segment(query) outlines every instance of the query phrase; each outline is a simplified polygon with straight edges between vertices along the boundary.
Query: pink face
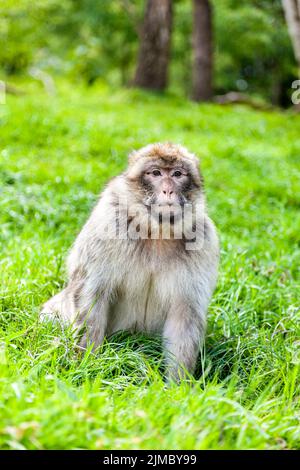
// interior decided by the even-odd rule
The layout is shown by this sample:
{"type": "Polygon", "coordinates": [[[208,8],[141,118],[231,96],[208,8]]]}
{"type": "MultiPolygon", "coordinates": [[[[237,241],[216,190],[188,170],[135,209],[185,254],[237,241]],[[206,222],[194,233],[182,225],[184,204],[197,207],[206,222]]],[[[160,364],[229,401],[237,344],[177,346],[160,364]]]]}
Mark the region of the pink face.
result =
{"type": "Polygon", "coordinates": [[[152,194],[152,202],[160,206],[175,206],[182,205],[186,200],[184,193],[190,185],[191,178],[186,169],[174,166],[175,167],[169,168],[151,167],[144,172],[142,179],[145,186],[152,194]]]}

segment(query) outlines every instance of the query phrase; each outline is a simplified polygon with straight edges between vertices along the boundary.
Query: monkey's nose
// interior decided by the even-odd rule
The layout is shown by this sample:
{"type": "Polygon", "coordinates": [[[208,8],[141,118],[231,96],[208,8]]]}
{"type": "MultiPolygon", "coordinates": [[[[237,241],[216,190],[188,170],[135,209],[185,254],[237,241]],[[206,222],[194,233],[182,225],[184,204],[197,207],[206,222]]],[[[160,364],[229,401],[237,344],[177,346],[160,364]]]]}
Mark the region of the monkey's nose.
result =
{"type": "Polygon", "coordinates": [[[163,194],[168,195],[166,196],[171,196],[172,195],[174,191],[169,191],[163,190],[163,194]]]}

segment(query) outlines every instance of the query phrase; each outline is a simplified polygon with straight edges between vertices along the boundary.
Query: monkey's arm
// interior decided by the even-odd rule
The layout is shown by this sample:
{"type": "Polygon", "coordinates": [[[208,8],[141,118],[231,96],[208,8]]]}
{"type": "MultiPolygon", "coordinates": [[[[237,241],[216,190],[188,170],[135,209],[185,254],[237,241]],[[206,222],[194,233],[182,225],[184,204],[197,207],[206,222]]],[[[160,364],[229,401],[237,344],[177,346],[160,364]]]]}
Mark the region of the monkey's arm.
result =
{"type": "MultiPolygon", "coordinates": [[[[96,347],[102,343],[106,332],[109,307],[110,302],[107,293],[99,292],[89,299],[88,288],[87,286],[86,292],[78,302],[78,314],[76,319],[76,323],[80,328],[83,327],[84,331],[83,335],[80,341],[80,347],[86,348],[89,344],[93,344],[93,347],[96,347]]],[[[92,291],[90,291],[91,295],[92,291]]]]}
{"type": "Polygon", "coordinates": [[[187,269],[182,268],[176,275],[176,285],[173,291],[179,294],[171,307],[165,324],[163,333],[165,345],[165,351],[167,367],[167,377],[170,379],[179,380],[180,376],[184,376],[184,369],[190,373],[194,371],[199,351],[204,339],[206,324],[207,309],[216,284],[218,265],[219,249],[217,235],[213,224],[208,217],[205,220],[205,230],[203,244],[201,250],[190,253],[190,263],[187,265],[187,269]]]}
{"type": "Polygon", "coordinates": [[[79,343],[83,347],[93,343],[95,348],[101,344],[106,333],[109,308],[113,294],[114,286],[113,279],[109,279],[107,275],[110,270],[109,263],[96,254],[101,255],[103,248],[100,243],[98,249],[93,253],[89,251],[88,244],[85,244],[86,254],[79,256],[76,252],[72,251],[69,258],[69,273],[70,277],[67,289],[74,305],[73,310],[75,313],[74,321],[77,327],[85,331],[79,343]]]}
{"type": "Polygon", "coordinates": [[[42,318],[49,318],[73,324],[77,330],[84,330],[80,343],[81,347],[85,347],[89,344],[93,343],[95,347],[101,344],[106,333],[107,319],[109,307],[114,288],[114,278],[110,263],[110,257],[107,256],[108,249],[107,242],[103,241],[99,235],[100,230],[96,211],[95,210],[78,236],[70,252],[68,259],[68,282],[66,288],[51,299],[44,306],[41,313],[42,318]]]}
{"type": "Polygon", "coordinates": [[[164,343],[164,351],[166,367],[166,376],[168,380],[173,380],[178,381],[186,376],[186,372],[193,373],[195,368],[200,346],[204,338],[206,321],[204,314],[203,316],[193,307],[184,302],[179,302],[171,308],[170,312],[165,324],[163,333],[164,343]]]}

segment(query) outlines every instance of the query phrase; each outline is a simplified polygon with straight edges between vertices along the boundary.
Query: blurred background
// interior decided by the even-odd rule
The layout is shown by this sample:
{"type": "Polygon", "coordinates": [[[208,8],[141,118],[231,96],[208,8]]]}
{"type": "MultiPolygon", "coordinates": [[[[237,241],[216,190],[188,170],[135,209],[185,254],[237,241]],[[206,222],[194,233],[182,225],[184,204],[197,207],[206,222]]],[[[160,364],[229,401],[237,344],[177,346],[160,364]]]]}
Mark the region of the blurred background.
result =
{"type": "Polygon", "coordinates": [[[201,101],[214,99],[220,102],[254,100],[284,107],[291,106],[292,82],[298,78],[297,55],[299,60],[300,27],[299,1],[294,0],[104,0],[2,0],[0,10],[0,78],[8,83],[8,89],[17,77],[29,76],[41,79],[50,91],[56,78],[63,76],[72,81],[82,81],[89,85],[102,80],[113,86],[134,84],[146,88],[165,90],[201,101]]]}
{"type": "Polygon", "coordinates": [[[0,400],[1,406],[0,449],[300,449],[300,311],[299,304],[300,278],[300,117],[293,93],[300,99],[299,65],[300,61],[300,0],[0,0],[0,282],[0,400]],[[125,169],[129,151],[160,140],[180,143],[200,157],[209,214],[216,223],[221,243],[221,264],[217,288],[210,305],[205,350],[199,359],[196,379],[191,386],[166,387],[161,374],[161,338],[121,334],[108,339],[99,350],[78,355],[72,330],[39,321],[40,306],[65,286],[65,261],[69,250],[107,181],[125,169]]]}

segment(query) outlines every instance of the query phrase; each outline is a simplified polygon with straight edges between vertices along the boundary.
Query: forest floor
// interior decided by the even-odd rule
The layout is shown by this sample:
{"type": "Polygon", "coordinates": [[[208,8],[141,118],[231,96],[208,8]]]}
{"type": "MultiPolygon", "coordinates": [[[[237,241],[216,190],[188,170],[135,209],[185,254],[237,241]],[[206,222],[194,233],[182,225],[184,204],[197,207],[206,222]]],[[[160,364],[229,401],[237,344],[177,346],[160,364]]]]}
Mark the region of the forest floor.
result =
{"type": "Polygon", "coordinates": [[[300,449],[300,313],[299,309],[300,249],[300,117],[281,112],[258,112],[243,106],[198,105],[172,95],[163,96],[134,90],[114,89],[101,85],[89,89],[60,83],[57,96],[49,97],[39,87],[29,83],[24,96],[8,96],[6,104],[0,104],[1,144],[0,152],[1,244],[0,277],[0,447],[9,449],[300,449]],[[199,156],[205,179],[209,212],[217,226],[221,241],[221,261],[218,285],[210,307],[206,347],[193,382],[166,387],[160,371],[161,347],[159,338],[122,333],[109,338],[95,354],[89,350],[82,357],[76,352],[70,332],[38,321],[38,311],[42,303],[61,288],[65,281],[64,261],[69,248],[107,180],[125,168],[127,152],[150,142],[167,140],[182,143],[199,156]]]}

